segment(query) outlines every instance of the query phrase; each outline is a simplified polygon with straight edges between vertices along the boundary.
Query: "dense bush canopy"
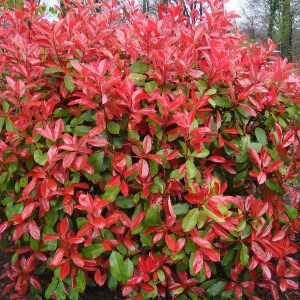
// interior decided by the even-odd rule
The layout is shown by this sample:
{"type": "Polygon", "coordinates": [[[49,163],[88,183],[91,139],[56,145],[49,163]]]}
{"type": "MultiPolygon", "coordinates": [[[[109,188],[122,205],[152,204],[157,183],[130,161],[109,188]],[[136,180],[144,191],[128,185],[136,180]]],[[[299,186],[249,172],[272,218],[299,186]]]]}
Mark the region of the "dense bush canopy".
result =
{"type": "Polygon", "coordinates": [[[180,299],[260,299],[256,294],[257,287],[268,289],[277,300],[280,290],[295,289],[300,266],[292,256],[299,249],[292,240],[300,226],[297,198],[288,184],[299,177],[300,159],[299,141],[300,137],[299,117],[300,79],[295,66],[273,55],[275,44],[271,41],[266,45],[252,44],[232,26],[233,13],[226,13],[220,1],[206,1],[210,8],[201,16],[194,10],[190,18],[184,17],[180,6],[161,7],[158,17],[144,15],[133,8],[123,9],[113,1],[101,3],[101,12],[95,12],[93,4],[83,6],[76,0],[78,7],[70,7],[67,15],[51,23],[36,12],[35,4],[27,3],[24,9],[4,10],[1,16],[0,39],[0,202],[0,244],[13,254],[11,264],[6,265],[2,278],[8,277],[11,282],[3,292],[14,291],[10,299],[26,299],[30,293],[34,299],[77,299],[88,284],[108,285],[113,290],[120,284],[124,296],[133,299],[152,299],[169,294],[180,299]],[[284,200],[285,193],[290,193],[289,202],[284,200]]]}

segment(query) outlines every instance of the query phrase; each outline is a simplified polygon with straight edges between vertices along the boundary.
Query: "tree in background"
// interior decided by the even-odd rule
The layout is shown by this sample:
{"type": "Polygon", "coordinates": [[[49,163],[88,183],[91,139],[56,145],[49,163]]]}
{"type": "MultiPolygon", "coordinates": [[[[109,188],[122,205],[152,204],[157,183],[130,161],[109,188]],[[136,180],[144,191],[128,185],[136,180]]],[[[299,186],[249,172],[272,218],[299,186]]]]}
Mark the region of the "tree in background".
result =
{"type": "Polygon", "coordinates": [[[286,57],[290,60],[292,60],[292,48],[293,44],[292,40],[293,22],[293,14],[291,6],[291,0],[282,0],[281,9],[281,13],[280,34],[280,39],[282,43],[281,48],[282,57],[286,57]]]}
{"type": "Polygon", "coordinates": [[[299,38],[300,24],[299,20],[300,16],[300,2],[297,0],[247,0],[242,10],[242,19],[241,26],[243,31],[251,38],[255,40],[261,40],[266,41],[269,37],[279,44],[278,48],[281,52],[281,57],[286,57],[290,60],[298,60],[300,56],[299,45],[299,38]]]}

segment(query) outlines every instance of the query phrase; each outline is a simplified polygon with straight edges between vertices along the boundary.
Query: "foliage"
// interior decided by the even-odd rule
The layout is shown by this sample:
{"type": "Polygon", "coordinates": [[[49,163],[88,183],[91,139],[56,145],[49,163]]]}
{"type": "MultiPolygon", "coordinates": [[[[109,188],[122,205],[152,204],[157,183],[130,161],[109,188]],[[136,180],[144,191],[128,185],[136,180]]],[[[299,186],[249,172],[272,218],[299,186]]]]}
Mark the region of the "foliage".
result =
{"type": "Polygon", "coordinates": [[[284,201],[285,188],[289,181],[299,178],[300,157],[299,146],[300,130],[299,121],[300,81],[293,65],[273,56],[274,44],[260,45],[251,44],[235,30],[231,22],[235,15],[226,13],[219,1],[206,1],[210,8],[201,17],[193,10],[191,19],[184,16],[179,5],[161,9],[157,18],[145,16],[137,10],[127,8],[124,19],[123,10],[114,2],[102,2],[101,13],[92,13],[93,5],[81,6],[78,0],[77,7],[70,7],[65,16],[52,23],[35,13],[34,4],[27,2],[24,9],[2,11],[0,34],[0,106],[0,178],[1,208],[0,239],[11,241],[6,250],[13,253],[11,264],[5,265],[2,278],[8,277],[11,281],[2,293],[13,291],[12,299],[25,299],[28,293],[34,299],[77,299],[87,285],[107,285],[114,290],[120,284],[124,296],[133,299],[151,299],[169,294],[178,299],[239,299],[245,297],[256,300],[256,287],[268,289],[276,300],[280,291],[297,288],[296,279],[300,266],[292,256],[298,249],[292,239],[300,225],[297,199],[293,193],[289,204],[284,201]]]}

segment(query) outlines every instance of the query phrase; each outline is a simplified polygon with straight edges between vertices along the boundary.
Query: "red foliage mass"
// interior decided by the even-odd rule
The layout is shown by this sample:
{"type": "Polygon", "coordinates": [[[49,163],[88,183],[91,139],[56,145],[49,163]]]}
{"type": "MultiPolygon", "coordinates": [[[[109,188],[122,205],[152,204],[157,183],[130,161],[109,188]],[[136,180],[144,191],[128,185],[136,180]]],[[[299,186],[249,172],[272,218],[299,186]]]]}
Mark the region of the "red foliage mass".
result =
{"type": "Polygon", "coordinates": [[[200,297],[232,299],[244,296],[254,300],[256,286],[270,290],[274,299],[279,299],[278,290],[297,289],[298,285],[293,279],[297,277],[300,269],[299,263],[290,256],[299,250],[291,239],[300,228],[298,203],[294,191],[286,189],[293,197],[290,205],[284,202],[285,186],[299,176],[300,158],[300,128],[299,124],[300,80],[295,66],[273,55],[275,44],[269,40],[267,45],[251,43],[232,26],[233,13],[226,13],[219,1],[207,1],[203,17],[194,10],[192,19],[183,16],[181,6],[161,7],[158,17],[147,16],[134,9],[122,10],[114,1],[102,2],[102,11],[95,13],[93,4],[83,6],[76,0],[77,7],[70,7],[66,15],[51,23],[37,13],[33,3],[27,3],[24,9],[2,11],[1,17],[9,26],[0,27],[0,175],[1,209],[0,237],[13,239],[14,245],[6,251],[15,252],[11,264],[7,264],[1,278],[8,277],[11,281],[2,294],[14,289],[11,299],[24,299],[28,293],[41,294],[46,298],[77,299],[84,290],[89,277],[101,286],[107,283],[112,289],[120,282],[124,296],[134,299],[148,299],[169,293],[174,297],[187,294],[194,299],[200,297]],[[50,285],[40,281],[42,272],[53,279],[50,285]]]}

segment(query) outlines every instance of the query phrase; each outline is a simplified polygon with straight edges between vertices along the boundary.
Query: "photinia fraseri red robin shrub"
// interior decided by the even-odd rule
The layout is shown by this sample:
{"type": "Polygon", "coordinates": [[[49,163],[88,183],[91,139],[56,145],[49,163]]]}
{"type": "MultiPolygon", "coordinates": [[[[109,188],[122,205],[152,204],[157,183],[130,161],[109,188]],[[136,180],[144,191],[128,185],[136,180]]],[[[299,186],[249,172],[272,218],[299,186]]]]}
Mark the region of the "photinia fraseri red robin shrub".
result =
{"type": "Polygon", "coordinates": [[[203,17],[194,9],[190,19],[183,15],[181,6],[160,7],[158,17],[147,16],[132,8],[123,9],[113,1],[101,3],[101,12],[95,12],[93,2],[83,6],[75,0],[77,6],[70,6],[66,16],[51,23],[36,12],[35,4],[27,3],[24,9],[2,11],[0,33],[0,191],[1,195],[0,224],[1,245],[13,254],[11,263],[5,265],[1,277],[11,280],[1,294],[11,293],[11,299],[78,299],[88,285],[108,285],[111,290],[120,286],[124,297],[132,299],[153,299],[169,295],[177,299],[260,299],[256,293],[258,287],[269,290],[274,299],[279,299],[279,292],[297,288],[300,265],[293,256],[299,249],[293,240],[299,227],[299,199],[289,184],[299,181],[300,157],[300,120],[299,116],[300,78],[295,66],[273,55],[275,44],[270,40],[267,45],[251,43],[232,26],[233,13],[226,13],[219,1],[206,1],[203,17]]]}

